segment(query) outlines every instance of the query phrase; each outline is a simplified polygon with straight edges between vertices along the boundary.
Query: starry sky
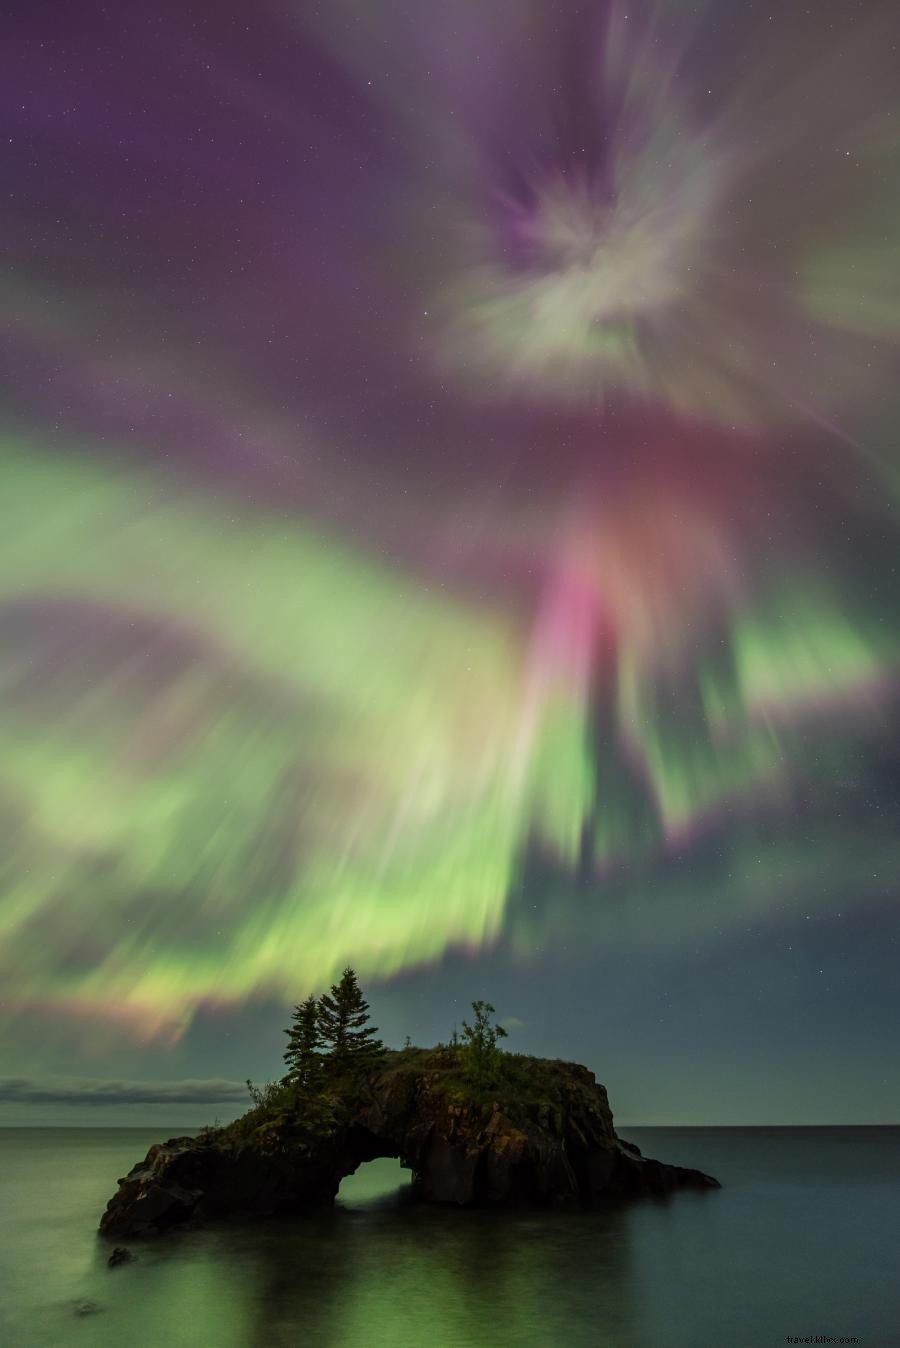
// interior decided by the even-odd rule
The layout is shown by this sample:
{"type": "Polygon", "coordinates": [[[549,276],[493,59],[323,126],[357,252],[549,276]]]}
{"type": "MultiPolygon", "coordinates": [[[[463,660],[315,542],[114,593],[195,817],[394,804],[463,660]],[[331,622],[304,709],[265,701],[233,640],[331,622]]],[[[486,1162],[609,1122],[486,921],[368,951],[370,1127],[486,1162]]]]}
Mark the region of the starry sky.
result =
{"type": "Polygon", "coordinates": [[[897,1122],[898,1012],[900,327],[900,23],[893,0],[697,0],[261,0],[257,3],[18,0],[2,6],[0,327],[0,1122],[203,1122],[242,1110],[245,1080],[277,1076],[289,1007],[354,965],[388,1043],[446,1040],[475,996],[495,1002],[514,1049],[585,1061],[608,1086],[617,1119],[635,1124],[897,1122]]]}

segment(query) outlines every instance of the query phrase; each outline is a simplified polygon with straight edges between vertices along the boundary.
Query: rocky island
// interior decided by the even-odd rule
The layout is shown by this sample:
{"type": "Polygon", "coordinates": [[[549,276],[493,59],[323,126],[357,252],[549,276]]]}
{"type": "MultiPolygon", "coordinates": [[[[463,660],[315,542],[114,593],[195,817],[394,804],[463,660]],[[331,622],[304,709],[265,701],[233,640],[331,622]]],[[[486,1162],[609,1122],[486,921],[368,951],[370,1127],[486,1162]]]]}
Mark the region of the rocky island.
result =
{"type": "Polygon", "coordinates": [[[581,1065],[500,1052],[497,1042],[503,1029],[490,1023],[488,1003],[474,1002],[475,1027],[464,1026],[463,1039],[433,1048],[384,1049],[362,1026],[368,1014],[351,969],[329,998],[311,999],[296,1011],[286,1059],[293,1070],[282,1081],[254,1093],[254,1108],[230,1125],[158,1144],[123,1178],[101,1219],[100,1232],[117,1238],[154,1234],[188,1223],[237,1215],[291,1214],[332,1205],[342,1180],[367,1160],[395,1157],[413,1173],[414,1191],[424,1202],[474,1206],[594,1206],[621,1198],[664,1193],[683,1187],[718,1188],[718,1181],[699,1171],[669,1165],[642,1156],[638,1148],[617,1138],[605,1088],[581,1065]],[[319,1017],[341,998],[357,1004],[355,1027],[348,1016],[344,1029],[359,1036],[351,1052],[338,1039],[338,1052],[322,1056],[319,1017]]]}

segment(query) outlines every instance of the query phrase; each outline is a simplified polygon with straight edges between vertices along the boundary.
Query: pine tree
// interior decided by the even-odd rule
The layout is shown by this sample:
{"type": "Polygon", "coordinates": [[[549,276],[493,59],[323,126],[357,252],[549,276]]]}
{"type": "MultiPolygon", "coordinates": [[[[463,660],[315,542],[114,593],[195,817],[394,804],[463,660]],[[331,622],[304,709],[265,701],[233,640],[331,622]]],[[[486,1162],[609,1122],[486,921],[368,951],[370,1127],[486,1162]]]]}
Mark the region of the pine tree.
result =
{"type": "Polygon", "coordinates": [[[318,1022],[324,1042],[330,1046],[330,1057],[338,1065],[356,1064],[365,1065],[375,1062],[385,1050],[382,1042],[376,1038],[377,1028],[366,1023],[369,1018],[369,1006],[360,989],[355,971],[349,967],[344,970],[340,983],[332,986],[330,994],[323,994],[318,1003],[318,1022]]]}
{"type": "Polygon", "coordinates": [[[288,1038],[288,1046],[283,1056],[288,1068],[288,1078],[303,1090],[312,1086],[319,1076],[322,1060],[320,1052],[323,1040],[320,1024],[320,1012],[318,1000],[311,994],[303,1003],[295,1007],[292,1017],[292,1026],[284,1031],[288,1038]]]}

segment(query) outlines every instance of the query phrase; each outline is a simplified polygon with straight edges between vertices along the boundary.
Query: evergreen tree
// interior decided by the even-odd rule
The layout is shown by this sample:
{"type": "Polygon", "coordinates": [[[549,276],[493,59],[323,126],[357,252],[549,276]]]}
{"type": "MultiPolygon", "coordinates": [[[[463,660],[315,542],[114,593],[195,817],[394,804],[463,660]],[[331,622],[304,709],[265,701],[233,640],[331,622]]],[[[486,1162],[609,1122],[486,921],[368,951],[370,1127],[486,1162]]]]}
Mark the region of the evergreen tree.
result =
{"type": "Polygon", "coordinates": [[[288,1068],[288,1078],[302,1089],[312,1086],[318,1077],[322,1061],[320,1051],[323,1040],[318,999],[311,994],[303,1003],[295,1007],[292,1017],[292,1025],[284,1032],[288,1037],[288,1046],[283,1056],[288,1068]]]}
{"type": "Polygon", "coordinates": [[[332,986],[330,994],[323,994],[318,1003],[318,1022],[324,1042],[330,1046],[330,1057],[336,1064],[343,1065],[350,1063],[364,1065],[374,1062],[383,1053],[384,1045],[376,1038],[377,1028],[367,1024],[369,1017],[369,1006],[360,989],[355,971],[349,967],[344,970],[340,983],[332,986]]]}

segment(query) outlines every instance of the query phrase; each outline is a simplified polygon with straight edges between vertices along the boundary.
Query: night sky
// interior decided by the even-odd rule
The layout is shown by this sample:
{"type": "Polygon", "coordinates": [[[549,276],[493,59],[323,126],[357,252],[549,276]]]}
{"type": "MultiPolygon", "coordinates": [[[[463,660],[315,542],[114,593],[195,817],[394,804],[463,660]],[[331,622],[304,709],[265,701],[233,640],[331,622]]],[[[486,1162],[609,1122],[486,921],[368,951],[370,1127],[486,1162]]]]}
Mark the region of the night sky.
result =
{"type": "Polygon", "coordinates": [[[256,3],[20,0],[2,6],[0,478],[0,1122],[202,1123],[243,1109],[246,1079],[277,1076],[290,1006],[355,966],[387,1042],[446,1040],[475,996],[493,1001],[516,1049],[585,1061],[607,1085],[620,1123],[874,1123],[900,1120],[898,957],[900,583],[900,17],[894,0],[658,0],[260,0],[256,3]]]}

